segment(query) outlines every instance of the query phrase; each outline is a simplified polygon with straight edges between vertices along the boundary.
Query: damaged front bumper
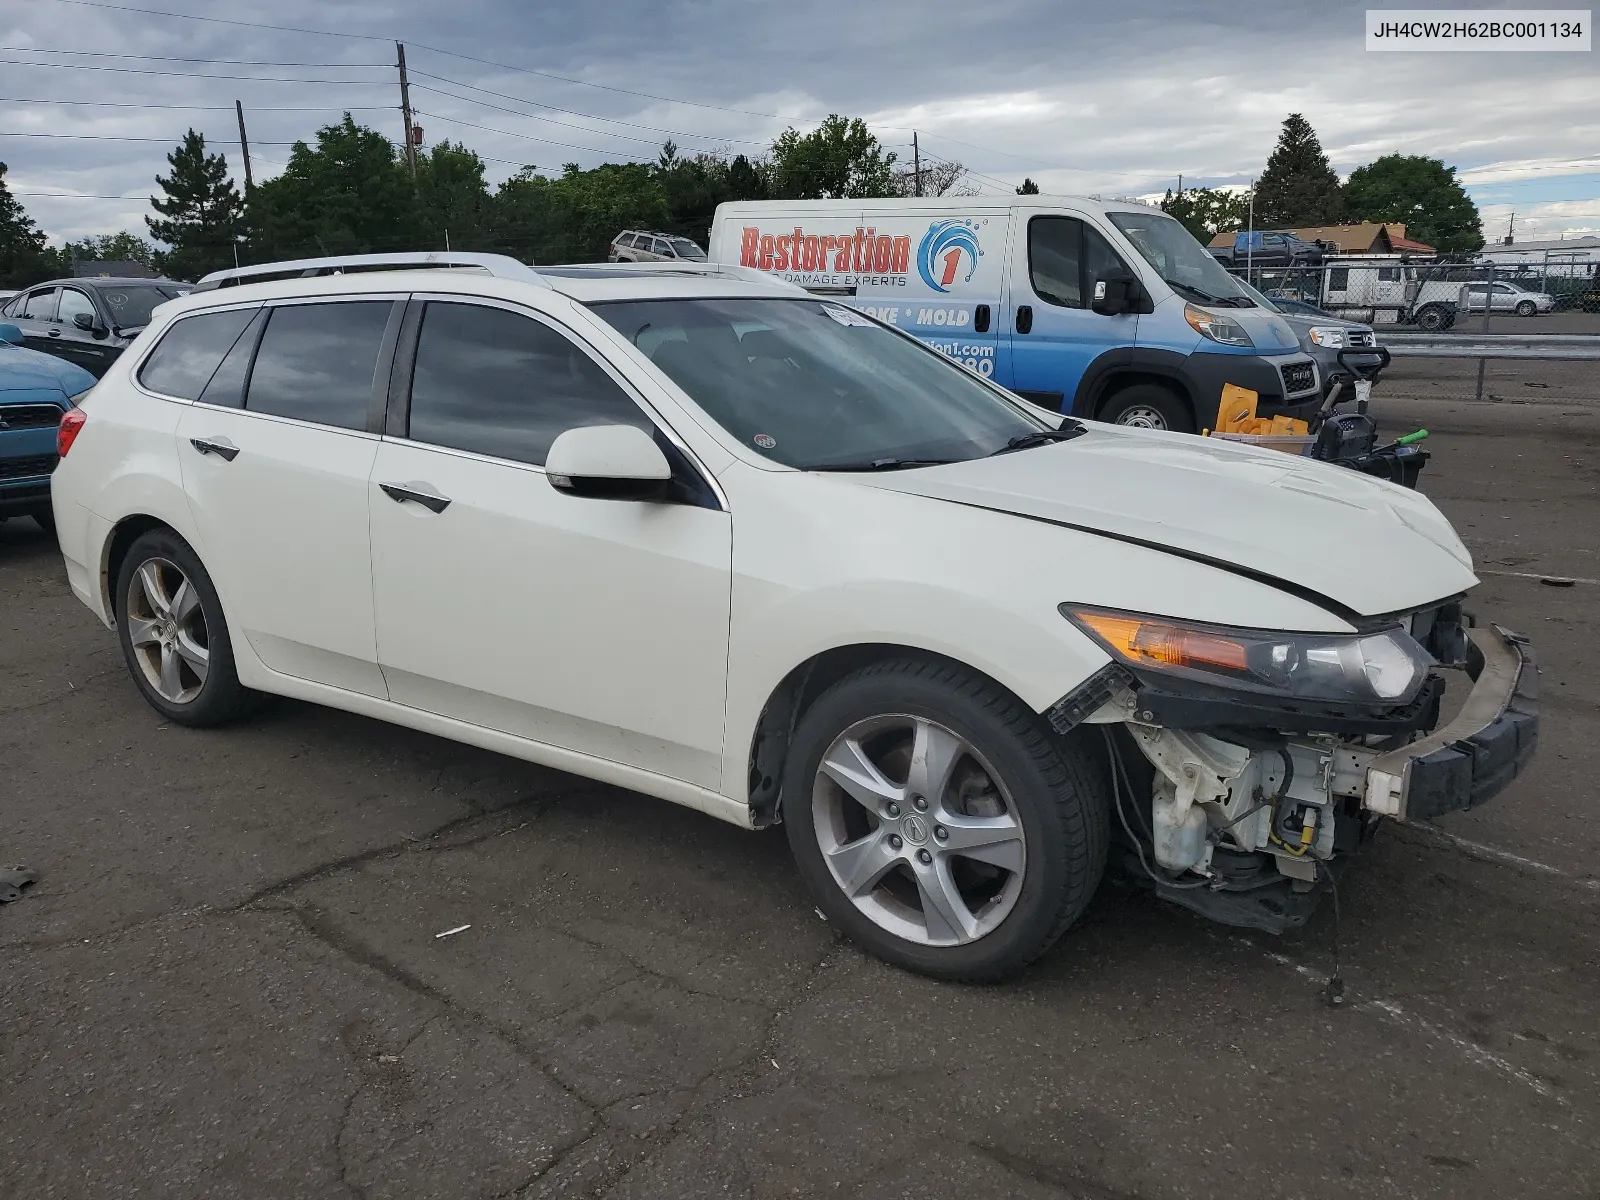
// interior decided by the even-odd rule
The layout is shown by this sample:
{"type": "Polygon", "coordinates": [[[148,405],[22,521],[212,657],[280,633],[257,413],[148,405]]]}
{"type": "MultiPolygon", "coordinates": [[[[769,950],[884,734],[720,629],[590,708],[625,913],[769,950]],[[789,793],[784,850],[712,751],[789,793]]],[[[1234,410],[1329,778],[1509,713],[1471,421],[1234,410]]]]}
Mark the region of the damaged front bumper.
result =
{"type": "Polygon", "coordinates": [[[1141,680],[1127,671],[1101,675],[1097,694],[1074,694],[1047,714],[1060,731],[1080,721],[1121,728],[1114,740],[1122,768],[1117,804],[1129,804],[1134,820],[1122,819],[1127,864],[1164,897],[1224,923],[1279,932],[1305,923],[1336,873],[1384,817],[1407,822],[1474,807],[1502,791],[1530,762],[1538,737],[1537,664],[1528,639],[1497,626],[1467,629],[1457,661],[1473,684],[1456,717],[1436,730],[1443,682],[1435,678],[1413,705],[1381,712],[1310,713],[1298,708],[1266,712],[1258,696],[1230,705],[1221,695],[1185,696],[1163,692],[1161,681],[1141,680]]]}

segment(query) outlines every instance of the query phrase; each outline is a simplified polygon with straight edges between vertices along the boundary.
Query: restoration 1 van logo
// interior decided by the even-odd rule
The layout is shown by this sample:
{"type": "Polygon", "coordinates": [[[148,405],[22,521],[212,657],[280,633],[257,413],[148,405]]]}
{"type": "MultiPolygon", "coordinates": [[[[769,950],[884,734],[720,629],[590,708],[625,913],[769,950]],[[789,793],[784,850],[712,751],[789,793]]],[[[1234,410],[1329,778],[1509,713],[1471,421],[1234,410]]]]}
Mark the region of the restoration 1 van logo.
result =
{"type": "Polygon", "coordinates": [[[920,275],[928,286],[940,292],[948,292],[959,276],[962,283],[970,282],[982,253],[978,240],[975,222],[970,219],[950,219],[932,224],[919,244],[917,260],[920,275]],[[961,275],[964,258],[966,269],[961,275]]]}

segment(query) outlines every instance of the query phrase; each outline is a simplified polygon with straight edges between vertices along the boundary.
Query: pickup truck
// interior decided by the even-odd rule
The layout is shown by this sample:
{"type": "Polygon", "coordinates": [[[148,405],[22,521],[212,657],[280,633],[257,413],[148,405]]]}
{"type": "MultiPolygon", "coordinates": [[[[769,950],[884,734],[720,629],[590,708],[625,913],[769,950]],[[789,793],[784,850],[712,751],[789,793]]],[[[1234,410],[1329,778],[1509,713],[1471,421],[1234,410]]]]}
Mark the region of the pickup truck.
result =
{"type": "Polygon", "coordinates": [[[1210,247],[1211,253],[1223,264],[1232,268],[1255,267],[1284,267],[1322,264],[1325,249],[1319,244],[1305,241],[1288,231],[1256,231],[1236,234],[1231,246],[1210,247]]]}

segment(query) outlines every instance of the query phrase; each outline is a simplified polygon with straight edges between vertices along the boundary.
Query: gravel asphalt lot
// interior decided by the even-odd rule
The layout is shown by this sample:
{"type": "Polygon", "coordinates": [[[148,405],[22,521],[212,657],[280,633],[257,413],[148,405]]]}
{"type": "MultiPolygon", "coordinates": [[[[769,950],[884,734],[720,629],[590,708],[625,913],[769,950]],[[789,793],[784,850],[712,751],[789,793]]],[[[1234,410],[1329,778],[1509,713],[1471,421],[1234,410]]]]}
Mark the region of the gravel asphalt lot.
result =
{"type": "Polygon", "coordinates": [[[1340,937],[1348,1004],[1332,1010],[1318,1001],[1333,951],[1331,910],[1286,940],[1221,929],[1143,894],[1107,888],[1059,948],[1018,981],[991,989],[940,985],[886,967],[843,942],[806,901],[779,833],[749,834],[671,805],[356,717],[285,701],[239,727],[201,733],[165,724],[138,696],[112,639],[69,594],[55,548],[24,519],[0,526],[0,861],[36,868],[41,881],[0,912],[0,1197],[963,1197],[1547,1197],[1600,1197],[1600,565],[1600,373],[1593,364],[1492,365],[1488,400],[1472,403],[1474,363],[1399,363],[1376,395],[1387,428],[1433,430],[1424,488],[1456,523],[1482,568],[1475,611],[1532,636],[1545,664],[1543,746],[1531,772],[1488,807],[1425,827],[1392,827],[1345,878],[1340,937]]]}

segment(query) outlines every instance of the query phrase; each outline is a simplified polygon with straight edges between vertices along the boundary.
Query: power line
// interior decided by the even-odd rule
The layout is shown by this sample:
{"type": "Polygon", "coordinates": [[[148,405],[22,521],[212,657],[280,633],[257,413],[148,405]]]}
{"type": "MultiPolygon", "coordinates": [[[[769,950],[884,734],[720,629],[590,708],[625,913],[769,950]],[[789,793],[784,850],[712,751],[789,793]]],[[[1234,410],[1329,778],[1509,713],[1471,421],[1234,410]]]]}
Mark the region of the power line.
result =
{"type": "MultiPolygon", "coordinates": [[[[550,145],[597,154],[609,155],[617,152],[602,150],[592,147],[576,145],[530,135],[495,129],[474,123],[414,108],[415,114],[504,136],[514,137],[550,145]]],[[[631,161],[641,161],[638,156],[633,156],[631,161]]]]}
{"type": "MultiPolygon", "coordinates": [[[[140,109],[197,111],[233,111],[233,105],[194,105],[52,99],[0,97],[0,102],[31,104],[108,107],[140,109]]],[[[325,112],[390,111],[396,106],[260,106],[252,105],[249,110],[254,113],[267,112],[325,112]]]]}
{"type": "MultiPolygon", "coordinates": [[[[90,64],[61,63],[0,59],[0,65],[11,65],[106,72],[140,75],[229,80],[235,82],[290,82],[306,84],[326,84],[371,87],[386,86],[387,81],[336,80],[254,76],[242,76],[235,74],[213,74],[197,72],[167,71],[148,68],[132,68],[90,64]]],[[[65,3],[87,3],[89,0],[56,0],[65,3]]]]}
{"type": "Polygon", "coordinates": [[[172,62],[190,62],[220,65],[241,65],[283,67],[354,68],[374,68],[391,69],[393,64],[385,63],[295,62],[221,59],[183,56],[158,56],[83,50],[62,50],[32,47],[0,46],[0,52],[17,52],[40,54],[104,57],[145,61],[172,62]]]}
{"type": "MultiPolygon", "coordinates": [[[[96,140],[126,142],[152,142],[176,145],[182,142],[181,138],[108,135],[79,134],[33,131],[13,132],[0,131],[0,137],[21,137],[50,138],[76,140],[96,140]]],[[[264,141],[254,144],[280,146],[293,146],[299,143],[292,141],[264,141]]],[[[211,140],[229,144],[239,144],[239,138],[216,137],[211,140]]]]}

